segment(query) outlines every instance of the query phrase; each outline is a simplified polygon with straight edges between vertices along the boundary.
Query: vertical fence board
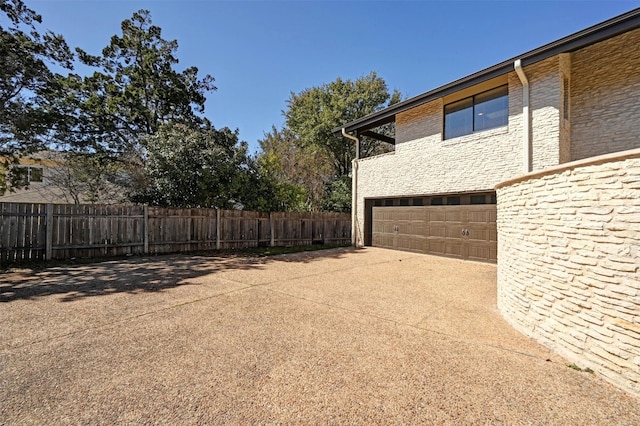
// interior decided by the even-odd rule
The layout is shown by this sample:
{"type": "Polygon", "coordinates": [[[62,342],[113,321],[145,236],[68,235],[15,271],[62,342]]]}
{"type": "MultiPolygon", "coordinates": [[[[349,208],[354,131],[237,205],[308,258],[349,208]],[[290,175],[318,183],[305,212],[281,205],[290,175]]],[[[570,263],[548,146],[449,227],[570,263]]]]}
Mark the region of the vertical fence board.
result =
{"type": "Polygon", "coordinates": [[[24,236],[22,244],[24,248],[23,255],[23,260],[28,260],[32,259],[33,254],[31,249],[33,241],[32,240],[32,230],[34,215],[33,208],[34,210],[34,204],[25,204],[24,230],[24,236]]]}
{"type": "Polygon", "coordinates": [[[23,237],[22,233],[24,232],[23,221],[24,217],[20,215],[23,211],[23,205],[19,204],[20,205],[15,206],[14,211],[15,217],[14,215],[13,225],[15,230],[15,234],[12,239],[13,256],[15,260],[21,260],[21,252],[20,248],[22,245],[21,241],[23,237]]]}
{"type": "Polygon", "coordinates": [[[41,231],[44,227],[42,223],[46,222],[46,205],[42,204],[34,204],[34,219],[32,223],[32,251],[34,254],[34,260],[43,260],[46,248],[46,236],[44,239],[41,231]]]}
{"type": "Polygon", "coordinates": [[[278,245],[283,246],[303,245],[315,243],[350,243],[351,221],[350,215],[337,213],[279,212],[265,213],[246,211],[197,208],[187,209],[136,206],[41,204],[33,203],[0,203],[0,263],[44,259],[95,258],[107,256],[151,253],[155,254],[220,249],[239,249],[258,246],[278,245]]]}
{"type": "Polygon", "coordinates": [[[6,214],[7,212],[8,205],[4,204],[0,204],[0,262],[4,263],[8,262],[8,251],[7,246],[8,230],[6,226],[7,218],[6,214]]]}

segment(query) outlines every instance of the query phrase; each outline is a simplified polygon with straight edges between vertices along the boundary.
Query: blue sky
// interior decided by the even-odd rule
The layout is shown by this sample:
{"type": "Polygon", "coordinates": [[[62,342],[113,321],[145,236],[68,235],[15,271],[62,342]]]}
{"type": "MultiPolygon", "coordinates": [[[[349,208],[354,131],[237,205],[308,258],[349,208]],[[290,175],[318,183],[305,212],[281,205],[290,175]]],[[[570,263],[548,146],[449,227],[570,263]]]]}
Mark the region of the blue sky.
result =
{"type": "Polygon", "coordinates": [[[258,141],[273,125],[280,127],[283,123],[282,112],[291,93],[333,81],[338,77],[353,80],[374,70],[386,81],[390,89],[398,89],[407,97],[414,96],[640,6],[640,0],[578,1],[415,1],[317,0],[280,1],[160,0],[26,0],[27,4],[43,16],[43,26],[64,35],[70,45],[97,55],[108,43],[110,36],[120,32],[120,22],[139,9],[150,9],[154,24],[162,27],[164,39],[178,39],[180,67],[197,66],[202,74],[211,74],[216,80],[217,91],[209,94],[205,114],[216,127],[239,128],[241,139],[248,141],[252,152],[258,151],[258,141]]]}

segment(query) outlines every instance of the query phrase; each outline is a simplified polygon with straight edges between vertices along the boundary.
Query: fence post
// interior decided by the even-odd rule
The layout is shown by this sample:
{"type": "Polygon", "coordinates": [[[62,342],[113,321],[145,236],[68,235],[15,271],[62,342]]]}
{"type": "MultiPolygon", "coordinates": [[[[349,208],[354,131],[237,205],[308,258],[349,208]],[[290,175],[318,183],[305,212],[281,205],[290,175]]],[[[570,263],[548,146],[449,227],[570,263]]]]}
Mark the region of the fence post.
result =
{"type": "Polygon", "coordinates": [[[220,250],[221,244],[221,240],[220,236],[221,230],[221,212],[219,208],[216,208],[216,250],[220,250]]]}
{"type": "Polygon", "coordinates": [[[273,247],[275,246],[274,224],[273,219],[273,213],[271,212],[269,212],[269,216],[270,236],[270,246],[273,247]]]}
{"type": "Polygon", "coordinates": [[[188,240],[187,248],[187,252],[191,251],[192,244],[191,243],[192,239],[192,235],[191,234],[193,218],[192,219],[193,214],[193,210],[189,209],[188,211],[189,213],[187,217],[187,242],[188,240]]]}
{"type": "Polygon", "coordinates": [[[46,236],[45,251],[45,259],[48,261],[52,259],[53,245],[53,212],[52,203],[47,203],[46,206],[46,215],[45,232],[46,236]]]}
{"type": "Polygon", "coordinates": [[[144,244],[143,250],[144,254],[148,254],[149,252],[149,220],[148,207],[146,204],[143,208],[143,246],[144,244]]]}
{"type": "Polygon", "coordinates": [[[326,215],[323,215],[322,228],[322,242],[323,244],[327,244],[326,239],[326,215]]]}

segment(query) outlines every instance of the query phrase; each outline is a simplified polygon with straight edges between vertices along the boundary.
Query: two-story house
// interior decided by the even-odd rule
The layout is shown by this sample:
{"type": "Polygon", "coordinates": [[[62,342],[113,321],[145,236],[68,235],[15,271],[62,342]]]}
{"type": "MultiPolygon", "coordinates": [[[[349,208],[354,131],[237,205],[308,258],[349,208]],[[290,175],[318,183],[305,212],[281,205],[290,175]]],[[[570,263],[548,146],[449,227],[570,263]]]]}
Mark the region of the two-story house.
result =
{"type": "Polygon", "coordinates": [[[366,136],[394,142],[396,151],[379,156],[353,160],[353,225],[355,245],[394,248],[478,260],[497,261],[496,185],[506,180],[534,171],[581,159],[640,147],[640,9],[636,9],[402,102],[333,130],[353,140],[366,136]],[[375,128],[395,122],[395,138],[378,135],[375,128]]]}

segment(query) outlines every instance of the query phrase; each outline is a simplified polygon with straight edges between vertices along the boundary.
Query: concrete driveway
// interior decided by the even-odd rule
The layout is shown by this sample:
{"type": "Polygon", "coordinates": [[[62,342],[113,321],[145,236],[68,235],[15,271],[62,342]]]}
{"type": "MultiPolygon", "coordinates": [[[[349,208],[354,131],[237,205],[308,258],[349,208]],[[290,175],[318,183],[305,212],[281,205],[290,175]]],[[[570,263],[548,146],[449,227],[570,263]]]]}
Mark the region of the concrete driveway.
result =
{"type": "Polygon", "coordinates": [[[500,317],[495,306],[495,265],[369,248],[361,250],[343,249],[267,258],[184,256],[164,256],[0,274],[0,424],[138,424],[291,423],[552,424],[640,424],[640,401],[591,374],[567,368],[568,362],[511,329],[500,317]]]}

